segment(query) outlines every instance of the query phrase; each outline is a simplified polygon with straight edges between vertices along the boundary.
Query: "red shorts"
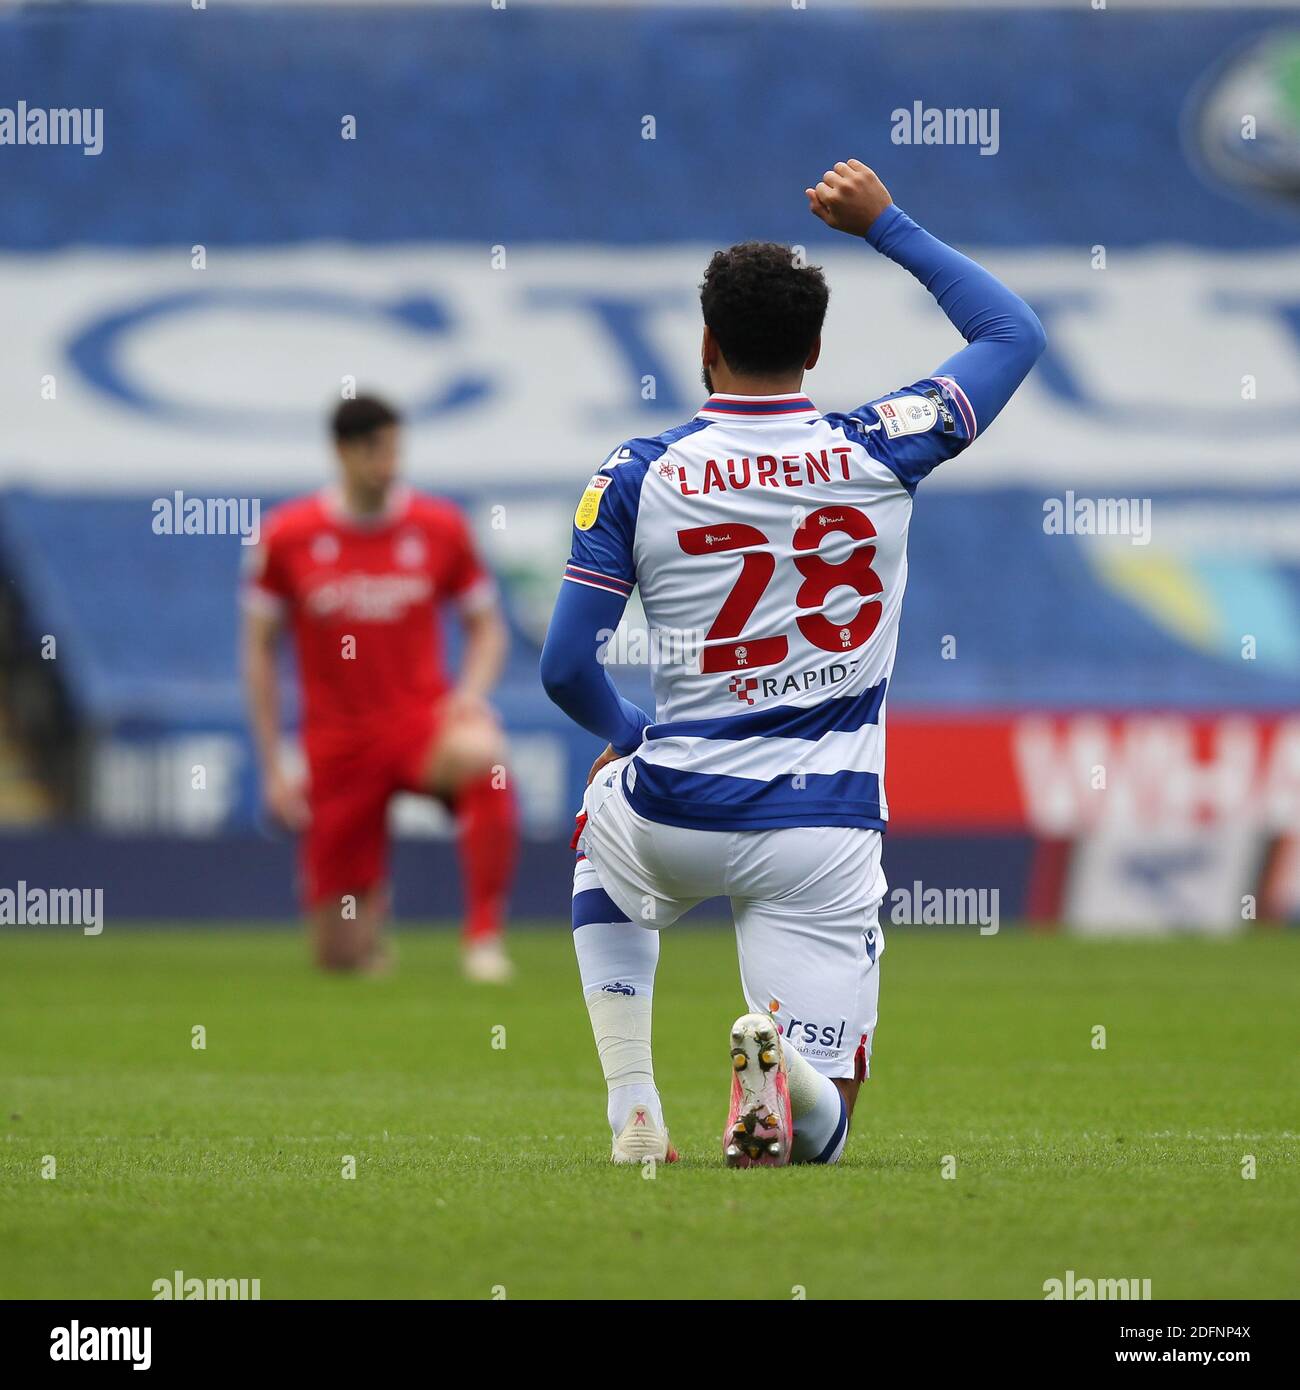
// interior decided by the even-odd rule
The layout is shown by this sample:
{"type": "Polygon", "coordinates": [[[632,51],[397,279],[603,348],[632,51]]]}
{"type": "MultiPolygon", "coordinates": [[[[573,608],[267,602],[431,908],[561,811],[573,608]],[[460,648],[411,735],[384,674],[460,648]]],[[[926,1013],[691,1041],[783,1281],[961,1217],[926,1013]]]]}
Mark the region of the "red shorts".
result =
{"type": "Polygon", "coordinates": [[[424,792],[430,751],[440,732],[440,721],[432,712],[417,723],[406,722],[382,733],[336,750],[308,752],[310,822],[301,840],[302,893],[307,907],[313,907],[327,899],[366,892],[387,879],[387,816],[389,801],[398,791],[424,792]]]}

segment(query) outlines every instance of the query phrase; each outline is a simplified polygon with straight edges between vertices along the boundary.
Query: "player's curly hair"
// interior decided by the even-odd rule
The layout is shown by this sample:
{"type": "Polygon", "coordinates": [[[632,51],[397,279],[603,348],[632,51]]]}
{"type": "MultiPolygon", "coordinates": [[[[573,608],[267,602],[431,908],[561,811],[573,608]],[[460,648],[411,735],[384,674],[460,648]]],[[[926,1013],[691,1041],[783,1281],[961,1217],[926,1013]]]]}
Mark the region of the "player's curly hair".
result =
{"type": "Polygon", "coordinates": [[[777,243],[750,241],[715,252],[705,272],[700,289],[704,321],[711,330],[729,367],[736,372],[757,375],[769,375],[802,367],[822,329],[830,293],[821,267],[799,264],[791,248],[777,243]]]}

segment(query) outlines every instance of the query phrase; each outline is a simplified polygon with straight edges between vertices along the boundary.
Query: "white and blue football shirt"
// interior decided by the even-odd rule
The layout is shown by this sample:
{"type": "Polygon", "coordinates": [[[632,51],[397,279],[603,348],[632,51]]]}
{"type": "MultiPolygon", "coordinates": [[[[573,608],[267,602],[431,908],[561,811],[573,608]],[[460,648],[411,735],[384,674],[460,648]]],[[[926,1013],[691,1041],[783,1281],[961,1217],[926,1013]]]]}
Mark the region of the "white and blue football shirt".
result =
{"type": "Polygon", "coordinates": [[[934,377],[881,398],[847,415],[821,415],[806,396],[711,396],[693,420],[652,439],[635,439],[616,449],[589,483],[578,508],[565,581],[627,597],[636,586],[653,634],[655,717],[624,776],[629,803],[641,816],[670,824],[710,829],[750,829],[826,825],[884,828],[885,706],[907,576],[906,542],[916,484],[976,438],[977,420],[962,387],[952,377],[934,377]]]}
{"type": "Polygon", "coordinates": [[[632,757],[623,774],[628,799],[641,816],[678,826],[731,830],[831,825],[885,828],[885,708],[907,575],[906,545],[915,487],[936,465],[960,452],[997,417],[1045,349],[1045,334],[1031,308],[991,274],[920,227],[894,204],[873,222],[865,241],[921,281],[967,343],[929,376],[846,414],[821,415],[806,396],[713,395],[692,420],[655,438],[635,439],[616,449],[590,481],[576,512],[571,556],[542,654],[541,673],[547,692],[577,722],[632,757]],[[653,719],[620,696],[595,653],[598,635],[615,627],[635,586],[652,630],[653,719]]]}

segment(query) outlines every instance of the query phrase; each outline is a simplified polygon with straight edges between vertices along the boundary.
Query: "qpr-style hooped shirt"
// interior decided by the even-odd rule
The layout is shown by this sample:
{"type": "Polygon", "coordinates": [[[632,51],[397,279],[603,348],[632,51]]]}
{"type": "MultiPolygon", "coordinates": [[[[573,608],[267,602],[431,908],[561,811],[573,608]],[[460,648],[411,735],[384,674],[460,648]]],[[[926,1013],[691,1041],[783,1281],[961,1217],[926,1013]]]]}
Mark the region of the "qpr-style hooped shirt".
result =
{"type": "Polygon", "coordinates": [[[906,543],[915,486],[934,466],[974,440],[978,424],[960,386],[952,379],[926,379],[849,414],[822,416],[806,396],[711,396],[693,420],[655,439],[634,440],[618,448],[591,480],[578,506],[566,581],[627,597],[637,585],[658,658],[651,669],[657,710],[625,778],[630,805],[648,818],[709,828],[772,828],[790,825],[885,826],[884,712],[906,579],[906,543]]]}

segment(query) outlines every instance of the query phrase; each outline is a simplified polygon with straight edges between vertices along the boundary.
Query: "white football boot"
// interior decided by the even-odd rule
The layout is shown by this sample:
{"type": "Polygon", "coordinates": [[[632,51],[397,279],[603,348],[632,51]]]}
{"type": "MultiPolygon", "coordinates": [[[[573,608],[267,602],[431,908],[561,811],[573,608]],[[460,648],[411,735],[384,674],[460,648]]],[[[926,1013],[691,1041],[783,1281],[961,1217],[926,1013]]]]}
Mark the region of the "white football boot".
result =
{"type": "Polygon", "coordinates": [[[666,1127],[658,1127],[647,1107],[639,1105],[633,1107],[625,1124],[613,1141],[611,1159],[614,1164],[641,1164],[647,1159],[670,1163],[678,1161],[678,1153],[672,1145],[666,1127]]]}
{"type": "Polygon", "coordinates": [[[728,1167],[783,1166],[789,1164],[793,1127],[783,1041],[772,1016],[752,1012],[738,1018],[731,1031],[732,1096],[723,1142],[724,1156],[728,1167]]]}
{"type": "Polygon", "coordinates": [[[464,949],[462,960],[463,973],[467,979],[475,983],[498,984],[508,983],[514,976],[514,967],[499,937],[491,937],[483,940],[469,943],[464,949]]]}

